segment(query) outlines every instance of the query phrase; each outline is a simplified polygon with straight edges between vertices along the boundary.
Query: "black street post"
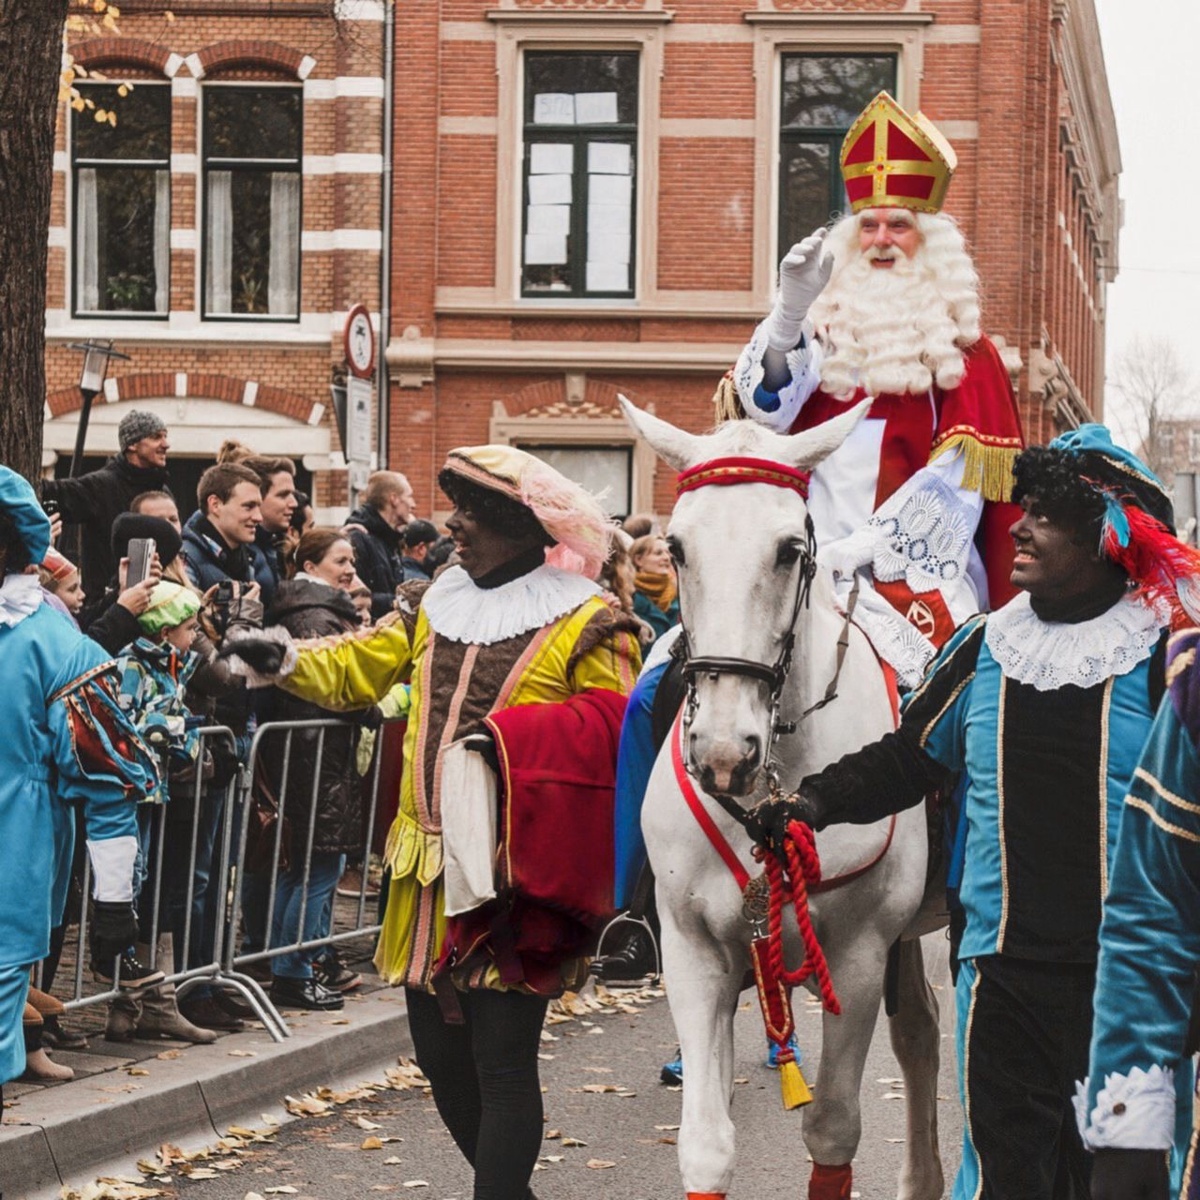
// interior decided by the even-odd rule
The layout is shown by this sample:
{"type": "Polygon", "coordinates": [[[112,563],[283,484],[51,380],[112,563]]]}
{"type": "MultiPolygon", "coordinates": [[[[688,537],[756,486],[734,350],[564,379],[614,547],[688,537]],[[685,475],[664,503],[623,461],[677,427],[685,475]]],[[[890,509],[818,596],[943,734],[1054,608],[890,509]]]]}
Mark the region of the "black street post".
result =
{"type": "Polygon", "coordinates": [[[110,359],[129,360],[130,356],[114,350],[112,340],[89,340],[85,342],[70,344],[68,348],[84,353],[84,358],[79,385],[83,399],[69,474],[73,479],[80,474],[91,407],[97,395],[102,390],[110,359]]]}

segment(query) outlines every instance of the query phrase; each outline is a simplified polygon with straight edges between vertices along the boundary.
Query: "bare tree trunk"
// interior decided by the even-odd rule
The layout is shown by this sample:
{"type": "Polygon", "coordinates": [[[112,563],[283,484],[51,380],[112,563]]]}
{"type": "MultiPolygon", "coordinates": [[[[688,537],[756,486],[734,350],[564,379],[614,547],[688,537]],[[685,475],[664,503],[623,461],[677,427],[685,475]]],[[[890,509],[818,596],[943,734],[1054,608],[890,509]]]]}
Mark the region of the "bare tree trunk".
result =
{"type": "Polygon", "coordinates": [[[44,363],[47,247],[53,172],[54,133],[64,29],[68,0],[0,0],[0,461],[33,480],[41,464],[43,412],[46,392],[44,363]]]}

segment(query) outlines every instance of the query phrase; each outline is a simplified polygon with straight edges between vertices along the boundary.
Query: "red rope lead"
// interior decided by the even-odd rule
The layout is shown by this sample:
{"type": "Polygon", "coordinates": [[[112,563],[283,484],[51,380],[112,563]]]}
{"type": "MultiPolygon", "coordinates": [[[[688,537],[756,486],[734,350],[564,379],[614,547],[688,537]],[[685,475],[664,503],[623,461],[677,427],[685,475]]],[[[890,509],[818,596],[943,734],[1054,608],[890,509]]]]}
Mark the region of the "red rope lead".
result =
{"type": "Polygon", "coordinates": [[[775,854],[756,847],[755,856],[763,863],[769,886],[768,917],[768,949],[773,974],[790,987],[801,985],[811,976],[815,976],[824,1009],[837,1016],[841,1011],[824,954],[813,928],[808,906],[808,889],[821,881],[821,869],[812,828],[797,821],[791,821],[785,846],[787,861],[787,872],[775,854]],[[797,926],[805,951],[803,964],[794,971],[786,969],[783,954],[783,910],[786,892],[789,887],[797,926]]]}

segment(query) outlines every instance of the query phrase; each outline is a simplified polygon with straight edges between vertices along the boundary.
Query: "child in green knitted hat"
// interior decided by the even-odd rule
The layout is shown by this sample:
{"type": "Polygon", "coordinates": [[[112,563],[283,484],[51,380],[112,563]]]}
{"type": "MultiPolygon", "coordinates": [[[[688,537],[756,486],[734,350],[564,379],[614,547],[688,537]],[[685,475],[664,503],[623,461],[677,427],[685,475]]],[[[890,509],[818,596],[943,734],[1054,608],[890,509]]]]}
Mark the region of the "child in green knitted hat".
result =
{"type": "MultiPolygon", "coordinates": [[[[154,888],[147,888],[162,826],[159,806],[169,801],[169,777],[176,772],[190,782],[200,753],[199,736],[185,702],[186,687],[202,658],[192,648],[201,600],[191,588],[163,579],[152,590],[148,608],[136,618],[142,634],[117,657],[121,678],[119,702],[143,737],[160,754],[160,785],[139,809],[139,847],[134,880],[141,930],[153,928],[154,888]]],[[[110,1004],[105,1036],[110,1041],[165,1037],[210,1044],[216,1035],[187,1021],[178,1011],[171,983],[140,994],[122,994],[110,1004]]],[[[164,931],[158,941],[158,965],[169,973],[174,969],[172,936],[164,931]]],[[[149,946],[139,946],[137,957],[149,957],[149,946]]],[[[160,914],[159,930],[165,925],[160,914]]]]}

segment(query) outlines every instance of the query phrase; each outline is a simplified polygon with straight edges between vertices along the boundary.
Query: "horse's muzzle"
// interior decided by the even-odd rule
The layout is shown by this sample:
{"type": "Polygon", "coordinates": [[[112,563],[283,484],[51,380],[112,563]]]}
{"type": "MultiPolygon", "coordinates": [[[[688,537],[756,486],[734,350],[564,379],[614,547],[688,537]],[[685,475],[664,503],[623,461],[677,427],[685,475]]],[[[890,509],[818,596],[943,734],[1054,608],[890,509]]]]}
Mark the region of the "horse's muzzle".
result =
{"type": "Polygon", "coordinates": [[[730,742],[713,743],[703,754],[697,752],[696,737],[693,733],[691,738],[690,753],[692,772],[705,792],[711,795],[745,796],[752,790],[763,763],[762,739],[757,735],[744,737],[740,746],[730,742]]]}

